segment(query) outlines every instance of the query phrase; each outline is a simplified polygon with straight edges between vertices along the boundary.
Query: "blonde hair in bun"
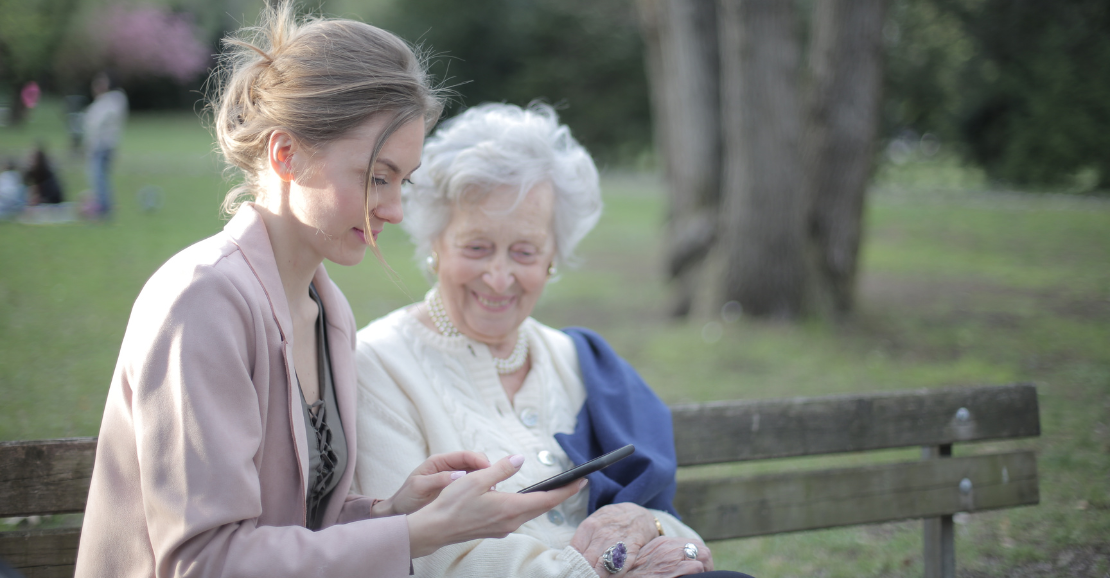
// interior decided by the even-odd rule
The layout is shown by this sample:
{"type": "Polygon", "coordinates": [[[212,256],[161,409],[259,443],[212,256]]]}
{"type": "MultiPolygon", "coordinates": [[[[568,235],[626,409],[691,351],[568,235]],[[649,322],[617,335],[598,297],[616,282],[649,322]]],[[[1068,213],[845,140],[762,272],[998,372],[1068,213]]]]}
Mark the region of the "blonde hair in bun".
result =
{"type": "Polygon", "coordinates": [[[423,56],[394,34],[362,22],[318,17],[298,18],[292,1],[286,0],[265,6],[258,26],[245,27],[223,40],[221,60],[209,79],[209,107],[212,112],[217,145],[231,171],[241,173],[242,183],[228,192],[220,208],[227,214],[234,214],[243,202],[259,195],[259,177],[265,167],[270,133],[279,128],[289,132],[301,144],[312,149],[337,139],[374,116],[384,113],[392,117],[375,145],[367,171],[366,221],[369,232],[370,196],[374,184],[369,172],[386,140],[402,125],[422,117],[428,130],[436,123],[443,108],[442,90],[431,86],[423,56]]]}

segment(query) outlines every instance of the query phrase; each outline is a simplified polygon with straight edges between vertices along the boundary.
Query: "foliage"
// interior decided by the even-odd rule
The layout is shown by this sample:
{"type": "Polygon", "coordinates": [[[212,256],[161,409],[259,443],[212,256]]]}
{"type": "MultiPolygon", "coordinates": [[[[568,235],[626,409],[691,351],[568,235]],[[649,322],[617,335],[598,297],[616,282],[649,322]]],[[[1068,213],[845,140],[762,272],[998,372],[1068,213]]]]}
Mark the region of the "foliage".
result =
{"type": "Polygon", "coordinates": [[[904,0],[895,3],[891,31],[898,41],[892,43],[888,65],[888,125],[939,133],[950,142],[961,142],[964,155],[986,169],[991,178],[1020,185],[1055,186],[1069,183],[1079,171],[1095,172],[1088,186],[1110,187],[1110,130],[1110,49],[1110,6],[1104,0],[1070,0],[1062,3],[1043,0],[904,0]]]}
{"type": "Polygon", "coordinates": [[[651,147],[648,93],[636,14],[632,2],[601,2],[586,0],[409,0],[395,3],[393,11],[382,18],[381,24],[410,41],[427,45],[437,57],[432,71],[459,94],[452,115],[461,108],[491,101],[524,105],[537,98],[556,105],[575,136],[600,160],[631,160],[651,147]]]}
{"type": "Polygon", "coordinates": [[[26,111],[18,94],[24,84],[31,81],[41,80],[43,70],[47,68],[69,22],[72,9],[78,0],[0,0],[0,89],[9,94],[7,98],[0,97],[0,105],[7,103],[11,108],[11,119],[14,125],[23,122],[26,111]]]}
{"type": "Polygon", "coordinates": [[[77,0],[0,0],[0,76],[9,83],[20,83],[37,78],[41,70],[49,64],[53,51],[68,23],[68,18],[77,0]]]}

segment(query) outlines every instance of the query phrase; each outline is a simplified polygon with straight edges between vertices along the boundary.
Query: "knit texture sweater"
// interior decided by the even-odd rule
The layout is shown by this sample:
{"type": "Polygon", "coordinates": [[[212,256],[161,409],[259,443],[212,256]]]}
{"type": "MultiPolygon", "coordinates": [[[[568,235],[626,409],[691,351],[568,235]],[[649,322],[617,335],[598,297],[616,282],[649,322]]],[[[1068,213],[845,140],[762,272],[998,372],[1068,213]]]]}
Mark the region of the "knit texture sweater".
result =
{"type": "MultiPolygon", "coordinates": [[[[358,458],[356,468],[354,492],[371,495],[388,495],[397,489],[414,469],[432,454],[463,450],[483,452],[491,462],[516,453],[527,457],[518,474],[499,484],[498,491],[514,492],[556,474],[574,465],[552,436],[575,431],[576,418],[586,399],[574,343],[568,335],[527,318],[520,328],[529,342],[531,367],[522,387],[510,402],[502,386],[488,346],[463,336],[447,338],[424,325],[404,308],[370,324],[358,333],[356,359],[358,375],[358,458]]],[[[552,511],[528,522],[507,538],[477,540],[445,547],[432,554],[414,561],[415,576],[427,577],[508,576],[546,578],[566,577],[595,578],[594,566],[569,545],[578,525],[586,518],[588,494],[584,490],[552,511]]],[[[697,537],[697,533],[666,512],[652,510],[669,536],[697,537]]]]}

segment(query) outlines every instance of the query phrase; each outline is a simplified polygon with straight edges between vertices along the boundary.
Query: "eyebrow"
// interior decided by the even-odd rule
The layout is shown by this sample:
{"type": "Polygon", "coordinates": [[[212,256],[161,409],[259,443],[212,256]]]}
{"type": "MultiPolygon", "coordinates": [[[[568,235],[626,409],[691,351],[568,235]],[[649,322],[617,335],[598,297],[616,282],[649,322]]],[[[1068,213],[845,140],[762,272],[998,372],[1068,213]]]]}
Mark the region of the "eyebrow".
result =
{"type": "MultiPolygon", "coordinates": [[[[548,232],[539,230],[533,230],[529,231],[525,231],[521,238],[511,243],[513,244],[521,242],[526,242],[536,244],[540,244],[547,239],[548,232]]],[[[481,238],[485,237],[487,232],[481,229],[476,228],[457,232],[456,237],[464,239],[471,239],[475,237],[481,238]]]]}
{"type": "MultiPolygon", "coordinates": [[[[384,164],[395,173],[401,173],[399,167],[389,159],[379,157],[376,161],[384,164]]],[[[414,172],[419,169],[422,163],[418,163],[418,165],[410,172],[414,172]]]]}

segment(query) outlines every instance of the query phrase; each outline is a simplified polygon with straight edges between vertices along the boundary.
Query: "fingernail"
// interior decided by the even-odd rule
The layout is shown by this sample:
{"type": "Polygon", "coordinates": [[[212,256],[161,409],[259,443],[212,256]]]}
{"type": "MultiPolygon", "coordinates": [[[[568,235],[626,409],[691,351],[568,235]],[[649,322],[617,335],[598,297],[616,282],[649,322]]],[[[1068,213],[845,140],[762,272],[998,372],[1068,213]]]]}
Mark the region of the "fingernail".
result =
{"type": "Polygon", "coordinates": [[[464,476],[466,473],[465,471],[455,471],[451,473],[450,478],[452,481],[460,478],[464,476]]]}
{"type": "Polygon", "coordinates": [[[510,462],[514,467],[518,468],[522,465],[525,460],[525,456],[518,454],[509,457],[510,462]]]}
{"type": "Polygon", "coordinates": [[[579,482],[579,486],[578,487],[580,491],[583,488],[587,485],[588,481],[587,479],[583,479],[579,482]]]}

